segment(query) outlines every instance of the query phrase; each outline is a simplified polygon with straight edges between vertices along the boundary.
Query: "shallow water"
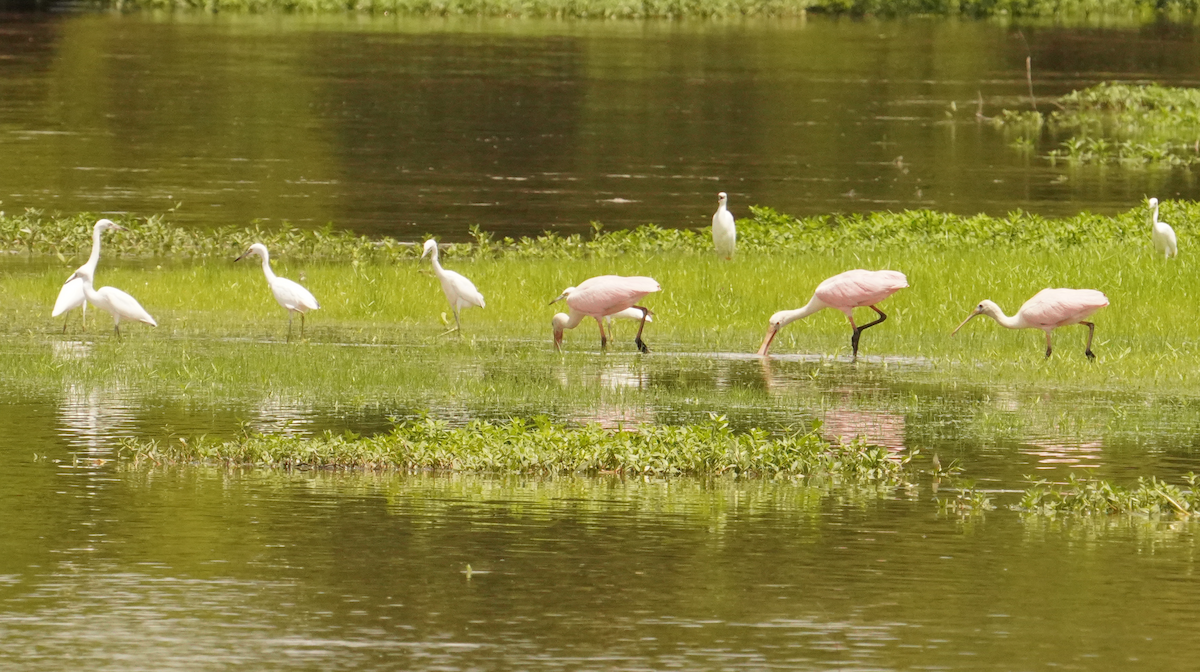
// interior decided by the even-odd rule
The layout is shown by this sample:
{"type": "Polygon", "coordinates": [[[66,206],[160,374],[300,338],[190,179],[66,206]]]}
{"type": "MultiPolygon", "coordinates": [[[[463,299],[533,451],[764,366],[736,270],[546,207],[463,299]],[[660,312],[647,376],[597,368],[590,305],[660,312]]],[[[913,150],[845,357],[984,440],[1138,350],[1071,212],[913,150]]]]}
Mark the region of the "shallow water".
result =
{"type": "Polygon", "coordinates": [[[1194,85],[1200,82],[1200,40],[1194,26],[1165,23],[1070,27],[915,19],[889,22],[812,17],[806,20],[630,22],[139,14],[131,15],[3,15],[0,26],[0,204],[4,209],[87,210],[149,216],[182,205],[172,220],[201,226],[287,220],[307,227],[330,222],[366,233],[412,238],[427,232],[461,240],[475,223],[501,235],[588,230],[592,220],[617,228],[650,222],[672,227],[707,225],[722,189],[739,217],[754,203],[797,214],[925,207],[954,212],[1003,214],[1019,208],[1045,214],[1126,211],[1148,196],[1200,198],[1194,174],[1180,170],[1056,167],[1012,149],[1005,134],[975,120],[976,99],[983,97],[985,114],[1029,105],[1024,56],[1032,55],[1037,96],[1050,97],[1110,79],[1194,85]]]}

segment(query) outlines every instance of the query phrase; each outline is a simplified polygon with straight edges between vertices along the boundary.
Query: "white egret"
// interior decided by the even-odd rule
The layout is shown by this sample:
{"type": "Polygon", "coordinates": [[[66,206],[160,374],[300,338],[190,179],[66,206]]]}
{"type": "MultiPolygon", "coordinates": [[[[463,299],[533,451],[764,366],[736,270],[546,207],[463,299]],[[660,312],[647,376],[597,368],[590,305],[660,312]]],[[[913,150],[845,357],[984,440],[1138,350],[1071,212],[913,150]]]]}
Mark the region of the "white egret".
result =
{"type": "Polygon", "coordinates": [[[263,271],[269,286],[278,304],[287,310],[289,318],[288,338],[289,342],[294,314],[298,312],[301,316],[301,339],[304,333],[304,316],[307,311],[320,309],[320,305],[312,294],[301,285],[291,280],[277,276],[270,267],[269,253],[266,247],[260,243],[255,243],[244,253],[237,258],[235,262],[255,253],[261,258],[263,271]]]}
{"type": "Polygon", "coordinates": [[[461,274],[443,268],[439,261],[438,246],[436,240],[430,239],[425,242],[422,257],[431,256],[431,260],[434,271],[440,282],[444,294],[452,309],[456,324],[455,328],[447,332],[460,330],[460,313],[462,309],[474,306],[485,308],[485,299],[472,282],[461,274]]]}
{"type": "Polygon", "coordinates": [[[114,318],[114,332],[120,337],[119,326],[122,319],[132,321],[142,322],[154,327],[158,325],[152,316],[129,294],[113,287],[103,287],[98,290],[94,289],[94,271],[90,268],[85,267],[78,270],[69,278],[68,282],[77,279],[81,280],[86,300],[96,307],[109,313],[114,318]]]}
{"type": "Polygon", "coordinates": [[[718,255],[726,259],[731,259],[735,252],[737,235],[734,216],[727,210],[727,196],[726,192],[719,192],[718,197],[718,208],[712,218],[712,234],[715,248],[718,255]]]}
{"type": "Polygon", "coordinates": [[[1150,198],[1148,202],[1149,207],[1153,209],[1152,216],[1152,242],[1157,253],[1169,258],[1177,256],[1177,237],[1172,227],[1167,223],[1158,221],[1159,202],[1157,198],[1150,198]]]}
{"type": "MultiPolygon", "coordinates": [[[[87,301],[84,295],[83,282],[82,278],[77,278],[67,281],[60,290],[51,317],[57,317],[76,308],[82,307],[83,314],[82,322],[86,320],[87,301]]],[[[94,276],[99,260],[100,254],[102,233],[106,230],[124,231],[125,229],[108,219],[99,219],[93,228],[91,253],[86,263],[76,271],[87,270],[94,276]]],[[[63,334],[67,328],[67,321],[64,321],[63,334]]]]}

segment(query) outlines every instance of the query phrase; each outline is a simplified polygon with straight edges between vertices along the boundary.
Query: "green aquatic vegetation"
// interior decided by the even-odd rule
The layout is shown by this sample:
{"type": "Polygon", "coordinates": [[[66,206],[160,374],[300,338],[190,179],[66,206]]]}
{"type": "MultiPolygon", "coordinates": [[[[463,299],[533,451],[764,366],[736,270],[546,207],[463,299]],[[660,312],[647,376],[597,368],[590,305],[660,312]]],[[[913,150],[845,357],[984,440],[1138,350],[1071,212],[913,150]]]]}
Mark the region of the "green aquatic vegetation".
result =
{"type": "Polygon", "coordinates": [[[1072,163],[1118,163],[1123,165],[1188,166],[1200,164],[1200,89],[1116,83],[1104,83],[1085,89],[1071,92],[1054,100],[1057,109],[1048,113],[1006,110],[992,118],[992,123],[1022,135],[1015,143],[1023,147],[1040,140],[1065,137],[1047,156],[1053,161],[1062,160],[1072,163]]]}
{"type": "Polygon", "coordinates": [[[1154,477],[1140,478],[1134,487],[1122,486],[1107,480],[1072,476],[1066,484],[1054,485],[1040,480],[1026,490],[1018,506],[1020,511],[1046,515],[1063,513],[1085,515],[1123,514],[1170,515],[1189,519],[1200,506],[1200,492],[1196,489],[1198,478],[1195,474],[1187,474],[1185,488],[1165,482],[1154,477]]]}
{"type": "Polygon", "coordinates": [[[885,449],[860,442],[829,443],[812,430],[793,431],[773,436],[759,429],[735,433],[722,416],[690,425],[642,424],[611,430],[594,423],[573,427],[541,417],[495,422],[475,420],[457,428],[442,420],[425,417],[397,422],[391,431],[366,438],[352,433],[324,435],[309,439],[277,435],[248,434],[231,441],[127,441],[121,451],[138,462],[201,462],[281,468],[318,468],[415,471],[420,470],[540,474],[709,475],[827,478],[858,482],[902,482],[912,453],[898,458],[885,449]]]}
{"type": "MultiPolygon", "coordinates": [[[[909,250],[913,248],[944,250],[976,246],[1013,247],[1031,250],[1056,250],[1084,246],[1117,246],[1144,238],[1145,213],[1139,208],[1114,216],[1083,213],[1067,218],[1049,218],[1018,211],[1002,217],[983,215],[964,216],[927,210],[839,214],[798,218],[764,207],[751,206],[748,216],[738,221],[739,255],[770,256],[836,252],[852,247],[860,251],[909,250]]],[[[395,263],[420,259],[422,241],[401,241],[386,237],[374,239],[330,227],[309,230],[286,226],[267,229],[258,225],[209,229],[172,225],[163,215],[120,221],[130,230],[104,238],[105,259],[194,260],[237,257],[254,242],[264,242],[275,259],[367,264],[395,263]]],[[[488,233],[475,228],[469,241],[442,244],[442,255],[447,259],[492,260],[515,259],[615,259],[629,255],[694,254],[712,256],[709,229],[670,229],[649,224],[625,230],[607,230],[595,223],[590,235],[547,233],[534,237],[496,239],[488,233]]],[[[68,265],[75,259],[87,258],[95,215],[54,216],[32,210],[17,214],[0,214],[0,250],[32,258],[53,257],[68,265]]],[[[1163,201],[1163,211],[1175,213],[1182,219],[1200,219],[1200,202],[1163,201]]]]}

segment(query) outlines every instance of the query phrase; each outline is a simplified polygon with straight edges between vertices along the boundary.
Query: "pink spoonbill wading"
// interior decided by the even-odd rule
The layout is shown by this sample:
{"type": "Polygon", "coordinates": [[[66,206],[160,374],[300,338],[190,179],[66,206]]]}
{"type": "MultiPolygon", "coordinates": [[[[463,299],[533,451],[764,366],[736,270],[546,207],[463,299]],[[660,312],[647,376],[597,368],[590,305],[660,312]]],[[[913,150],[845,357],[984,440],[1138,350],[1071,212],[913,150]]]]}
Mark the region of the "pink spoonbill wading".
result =
{"type": "Polygon", "coordinates": [[[1049,288],[1039,292],[1023,304],[1015,316],[1006,316],[998,305],[989,300],[982,301],[962,323],[952,332],[952,336],[974,317],[981,314],[986,315],[1005,327],[1012,329],[1042,329],[1046,335],[1046,358],[1050,357],[1052,350],[1051,333],[1054,328],[1076,324],[1081,324],[1088,327],[1089,331],[1085,354],[1090,360],[1095,357],[1091,349],[1094,335],[1094,323],[1085,320],[1092,314],[1109,305],[1108,299],[1101,291],[1091,289],[1049,288]]]}
{"type": "Polygon", "coordinates": [[[851,341],[853,356],[856,360],[861,332],[886,320],[887,316],[875,305],[908,285],[905,275],[901,272],[888,270],[873,271],[858,269],[844,272],[829,278],[820,283],[809,302],[803,308],[780,311],[771,316],[767,332],[757,353],[760,356],[766,356],[774,338],[784,326],[826,308],[832,308],[840,311],[847,317],[853,330],[851,341]],[[880,316],[877,320],[861,326],[856,325],[853,316],[853,309],[858,307],[869,307],[880,316]]]}
{"type": "Polygon", "coordinates": [[[565,299],[569,313],[558,313],[552,318],[553,336],[556,349],[560,351],[564,330],[576,328],[585,317],[595,318],[600,331],[602,350],[607,347],[607,337],[604,329],[603,318],[632,308],[640,311],[643,315],[634,341],[642,353],[650,351],[641,338],[646,320],[651,313],[647,308],[637,305],[644,297],[661,289],[659,283],[652,278],[639,276],[627,277],[612,275],[592,277],[575,287],[569,287],[550,303],[565,299]]]}

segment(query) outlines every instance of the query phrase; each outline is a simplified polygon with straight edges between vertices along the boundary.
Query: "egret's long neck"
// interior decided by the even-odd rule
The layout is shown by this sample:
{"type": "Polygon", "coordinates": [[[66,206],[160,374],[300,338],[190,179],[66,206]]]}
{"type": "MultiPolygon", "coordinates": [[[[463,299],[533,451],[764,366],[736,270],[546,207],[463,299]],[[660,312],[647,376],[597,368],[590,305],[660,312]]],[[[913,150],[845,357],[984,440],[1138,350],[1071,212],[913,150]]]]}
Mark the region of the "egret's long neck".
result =
{"type": "Polygon", "coordinates": [[[445,272],[439,261],[439,255],[438,248],[436,245],[431,248],[431,262],[436,275],[440,277],[444,275],[445,272]]]}
{"type": "Polygon", "coordinates": [[[94,272],[98,264],[100,254],[101,240],[103,229],[100,225],[96,225],[93,231],[93,241],[90,255],[84,267],[90,268],[94,272]]]}
{"type": "Polygon", "coordinates": [[[1003,326],[1010,329],[1019,329],[1028,326],[1020,316],[1008,316],[997,306],[988,310],[984,313],[993,319],[998,323],[1003,326]]]}
{"type": "Polygon", "coordinates": [[[94,281],[90,274],[88,275],[79,276],[81,281],[85,298],[94,305],[97,305],[99,296],[94,287],[94,281]]]}
{"type": "Polygon", "coordinates": [[[1158,224],[1158,216],[1159,208],[1158,204],[1155,204],[1152,215],[1152,224],[1158,224]]]}
{"type": "Polygon", "coordinates": [[[270,265],[269,258],[269,253],[264,250],[261,256],[262,260],[262,267],[264,274],[269,282],[275,280],[276,276],[270,265]]]}
{"type": "Polygon", "coordinates": [[[802,319],[829,306],[814,296],[810,300],[806,305],[798,309],[787,311],[781,311],[783,314],[783,318],[780,324],[780,328],[795,321],[802,319]]]}

